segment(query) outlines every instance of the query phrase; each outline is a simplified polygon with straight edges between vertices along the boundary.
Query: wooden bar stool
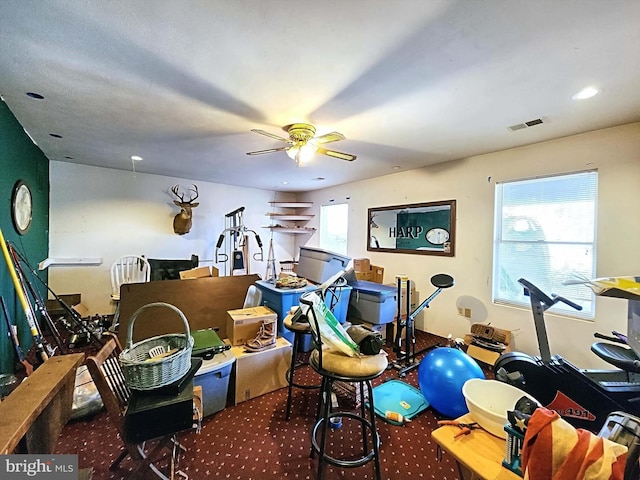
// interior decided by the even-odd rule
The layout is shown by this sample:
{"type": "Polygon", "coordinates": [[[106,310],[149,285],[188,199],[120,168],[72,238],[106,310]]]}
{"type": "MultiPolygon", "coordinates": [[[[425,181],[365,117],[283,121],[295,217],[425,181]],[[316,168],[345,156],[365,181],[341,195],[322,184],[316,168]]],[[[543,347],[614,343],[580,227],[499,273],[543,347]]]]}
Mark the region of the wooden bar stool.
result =
{"type": "Polygon", "coordinates": [[[306,390],[318,389],[322,386],[319,384],[307,385],[295,382],[295,371],[300,368],[310,364],[299,359],[305,345],[305,341],[310,337],[312,333],[308,322],[303,316],[302,321],[295,321],[295,315],[290,313],[284,318],[283,323],[288,330],[294,333],[294,340],[290,367],[287,371],[286,376],[288,384],[288,392],[286,410],[286,420],[290,420],[291,414],[292,395],[294,387],[306,390]]]}
{"type": "Polygon", "coordinates": [[[319,294],[324,298],[324,292],[310,292],[302,295],[300,301],[311,326],[310,330],[317,347],[310,355],[309,364],[323,378],[316,422],[312,430],[311,449],[311,457],[318,453],[318,480],[322,480],[325,464],[329,464],[344,468],[360,467],[371,461],[374,461],[375,479],[380,480],[381,474],[379,451],[380,441],[375,422],[374,400],[371,381],[379,376],[386,370],[388,363],[386,355],[360,355],[351,357],[335,349],[327,349],[319,326],[319,322],[313,304],[312,295],[319,294]],[[355,457],[339,454],[344,452],[331,452],[328,430],[331,418],[336,417],[355,421],[361,423],[361,434],[362,450],[360,455],[355,457]],[[331,397],[334,381],[348,382],[356,385],[360,392],[360,406],[353,411],[331,411],[331,397]],[[368,402],[365,402],[365,389],[368,395],[368,402]]]}

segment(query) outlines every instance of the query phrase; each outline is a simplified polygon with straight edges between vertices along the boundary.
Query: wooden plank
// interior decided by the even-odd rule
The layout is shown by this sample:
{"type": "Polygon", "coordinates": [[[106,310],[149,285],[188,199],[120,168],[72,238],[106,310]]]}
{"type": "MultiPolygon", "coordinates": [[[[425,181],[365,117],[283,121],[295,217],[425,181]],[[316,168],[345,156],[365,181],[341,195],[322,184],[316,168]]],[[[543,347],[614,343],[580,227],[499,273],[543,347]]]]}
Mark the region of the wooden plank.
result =
{"type": "MultiPolygon", "coordinates": [[[[519,476],[502,466],[506,451],[506,441],[491,434],[481,429],[473,430],[469,435],[453,438],[461,430],[456,426],[442,426],[431,433],[433,439],[441,446],[444,451],[452,455],[458,463],[463,479],[509,480],[522,480],[519,476]]],[[[475,421],[469,413],[456,420],[467,423],[475,421]]]]}
{"type": "Polygon", "coordinates": [[[270,218],[294,221],[310,220],[314,218],[314,215],[304,215],[300,214],[296,215],[292,214],[276,213],[267,213],[266,215],[272,217],[270,218]]]}
{"type": "Polygon", "coordinates": [[[289,208],[307,208],[313,206],[313,202],[290,202],[274,201],[270,201],[269,204],[276,207],[289,208]]]}
{"type": "MultiPolygon", "coordinates": [[[[249,287],[261,278],[256,274],[224,277],[207,277],[184,280],[171,280],[123,285],[121,289],[120,310],[120,323],[118,337],[124,349],[126,345],[128,324],[133,314],[142,306],[155,302],[169,303],[180,309],[187,319],[191,330],[210,328],[218,328],[219,338],[226,338],[226,323],[227,311],[242,308],[249,287]]],[[[133,335],[134,342],[150,337],[170,333],[184,333],[184,327],[179,317],[173,310],[158,307],[142,311],[135,320],[133,335]]]]}
{"type": "Polygon", "coordinates": [[[22,438],[26,436],[28,453],[50,453],[63,427],[70,417],[76,373],[76,369],[84,361],[84,353],[54,356],[48,360],[14,390],[0,405],[0,454],[12,454],[22,438]]]}
{"type": "Polygon", "coordinates": [[[302,234],[309,233],[314,233],[317,229],[310,227],[289,227],[267,226],[263,227],[264,228],[268,228],[275,232],[286,233],[302,234]]]}

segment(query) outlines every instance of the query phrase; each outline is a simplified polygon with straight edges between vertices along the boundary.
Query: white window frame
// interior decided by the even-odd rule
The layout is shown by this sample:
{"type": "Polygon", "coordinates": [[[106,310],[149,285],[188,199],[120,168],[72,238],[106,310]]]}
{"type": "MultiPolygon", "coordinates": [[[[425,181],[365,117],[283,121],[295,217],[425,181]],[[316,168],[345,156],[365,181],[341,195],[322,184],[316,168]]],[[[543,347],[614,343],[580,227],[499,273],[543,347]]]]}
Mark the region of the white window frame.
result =
{"type": "Polygon", "coordinates": [[[549,295],[556,294],[578,303],[584,310],[578,311],[562,303],[555,304],[552,311],[557,314],[591,320],[595,318],[595,295],[585,284],[575,282],[579,279],[591,279],[596,277],[598,185],[598,174],[595,170],[496,183],[495,202],[492,300],[494,304],[531,308],[529,297],[525,297],[523,288],[516,280],[524,277],[549,295]],[[557,202],[558,181],[569,182],[573,180],[585,180],[587,186],[582,190],[577,189],[578,182],[574,183],[575,190],[564,190],[568,199],[564,204],[557,202]],[[514,188],[521,188],[523,196],[520,202],[504,205],[503,198],[507,188],[514,194],[514,188]],[[530,188],[538,189],[541,198],[527,198],[530,188]],[[524,232],[521,238],[515,238],[519,229],[524,232]],[[514,262],[506,262],[506,258],[513,258],[514,262]],[[522,255],[512,254],[522,250],[522,255]]]}
{"type": "Polygon", "coordinates": [[[348,203],[333,203],[321,206],[320,215],[320,248],[325,249],[338,254],[347,255],[348,235],[348,203]]]}

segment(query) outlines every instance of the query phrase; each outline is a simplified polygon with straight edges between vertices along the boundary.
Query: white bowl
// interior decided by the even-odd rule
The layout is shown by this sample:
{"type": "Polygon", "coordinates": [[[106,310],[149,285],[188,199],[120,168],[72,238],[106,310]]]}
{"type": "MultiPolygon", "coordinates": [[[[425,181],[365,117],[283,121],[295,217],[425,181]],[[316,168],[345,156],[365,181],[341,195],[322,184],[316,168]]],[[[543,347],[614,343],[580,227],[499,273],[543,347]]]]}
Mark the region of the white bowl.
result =
{"type": "Polygon", "coordinates": [[[509,384],[495,380],[476,379],[466,380],[462,390],[468,409],[474,420],[484,429],[495,436],[506,439],[506,433],[503,428],[507,421],[507,411],[512,411],[520,398],[526,396],[537,403],[536,399],[525,392],[509,384]]]}

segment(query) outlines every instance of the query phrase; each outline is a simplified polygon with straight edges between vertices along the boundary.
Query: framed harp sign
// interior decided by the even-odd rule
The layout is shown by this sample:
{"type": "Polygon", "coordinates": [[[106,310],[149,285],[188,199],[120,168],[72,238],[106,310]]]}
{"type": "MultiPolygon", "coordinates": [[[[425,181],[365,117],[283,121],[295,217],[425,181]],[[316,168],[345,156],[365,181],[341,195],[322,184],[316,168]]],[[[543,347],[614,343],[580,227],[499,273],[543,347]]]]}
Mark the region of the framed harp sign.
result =
{"type": "Polygon", "coordinates": [[[372,251],[426,255],[455,256],[455,235],[456,201],[452,200],[372,208],[368,209],[368,239],[367,250],[372,251]]]}

